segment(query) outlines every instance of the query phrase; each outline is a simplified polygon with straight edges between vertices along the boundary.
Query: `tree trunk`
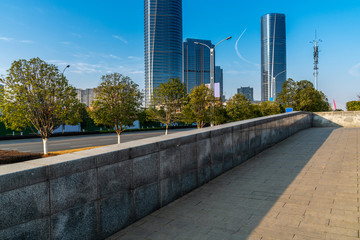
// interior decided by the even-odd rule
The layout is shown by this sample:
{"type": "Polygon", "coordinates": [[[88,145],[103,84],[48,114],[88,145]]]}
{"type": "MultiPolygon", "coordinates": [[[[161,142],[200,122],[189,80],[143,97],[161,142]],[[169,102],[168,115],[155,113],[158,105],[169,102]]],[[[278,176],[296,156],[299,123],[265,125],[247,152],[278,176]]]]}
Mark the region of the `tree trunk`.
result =
{"type": "Polygon", "coordinates": [[[168,135],[168,124],[166,124],[166,128],[165,135],[168,135]]]}
{"type": "Polygon", "coordinates": [[[215,126],[214,125],[214,121],[211,121],[211,127],[215,126]]]}
{"type": "Polygon", "coordinates": [[[47,141],[48,139],[47,138],[43,138],[43,149],[44,155],[47,155],[48,154],[47,141]]]}
{"type": "Polygon", "coordinates": [[[121,133],[117,133],[118,139],[118,144],[120,144],[120,137],[121,133]]]}

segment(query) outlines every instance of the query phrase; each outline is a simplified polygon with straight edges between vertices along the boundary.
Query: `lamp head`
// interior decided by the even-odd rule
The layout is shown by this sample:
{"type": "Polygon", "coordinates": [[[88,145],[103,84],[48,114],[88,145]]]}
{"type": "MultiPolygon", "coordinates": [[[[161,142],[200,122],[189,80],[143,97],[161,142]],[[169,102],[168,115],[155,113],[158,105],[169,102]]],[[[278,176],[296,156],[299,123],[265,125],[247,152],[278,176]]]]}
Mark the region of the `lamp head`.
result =
{"type": "Polygon", "coordinates": [[[232,36],[230,36],[225,39],[228,40],[232,38],[232,36]]]}

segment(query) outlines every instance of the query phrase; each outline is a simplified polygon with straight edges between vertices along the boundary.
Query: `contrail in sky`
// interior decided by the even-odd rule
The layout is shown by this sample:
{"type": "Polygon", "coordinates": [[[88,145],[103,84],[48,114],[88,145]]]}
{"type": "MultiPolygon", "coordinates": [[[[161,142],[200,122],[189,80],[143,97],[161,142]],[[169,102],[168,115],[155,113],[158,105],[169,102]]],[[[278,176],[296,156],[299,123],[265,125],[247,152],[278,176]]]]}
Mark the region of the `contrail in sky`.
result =
{"type": "Polygon", "coordinates": [[[242,59],[244,61],[257,67],[259,67],[259,64],[254,63],[244,58],[240,53],[238,49],[238,43],[241,38],[246,31],[247,29],[246,27],[245,29],[241,34],[239,38],[237,40],[235,44],[235,50],[240,59],[242,59]]]}

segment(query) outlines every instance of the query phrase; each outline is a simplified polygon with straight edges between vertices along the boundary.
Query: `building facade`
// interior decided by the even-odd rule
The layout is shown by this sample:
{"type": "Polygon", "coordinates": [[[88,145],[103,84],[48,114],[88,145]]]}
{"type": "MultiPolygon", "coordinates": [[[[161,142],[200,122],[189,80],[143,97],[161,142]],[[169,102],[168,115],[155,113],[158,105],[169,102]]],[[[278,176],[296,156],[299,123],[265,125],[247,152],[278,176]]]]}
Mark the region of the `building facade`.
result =
{"type": "Polygon", "coordinates": [[[182,0],[144,0],[144,44],[145,66],[145,106],[148,107],[151,102],[151,98],[154,89],[158,87],[162,83],[166,83],[171,78],[182,78],[182,0]]]}
{"type": "Polygon", "coordinates": [[[202,84],[206,84],[210,83],[210,50],[206,46],[199,44],[195,44],[196,42],[204,44],[210,47],[214,47],[210,40],[192,39],[186,39],[183,43],[183,82],[187,88],[187,92],[190,93],[193,88],[202,84]]]}
{"type": "Polygon", "coordinates": [[[245,95],[246,98],[251,101],[254,101],[253,92],[253,88],[249,87],[241,87],[237,89],[237,93],[239,93],[245,95]]]}
{"type": "Polygon", "coordinates": [[[285,15],[277,13],[271,13],[265,15],[261,17],[261,101],[267,101],[271,100],[271,98],[275,99],[277,94],[282,90],[282,86],[286,79],[286,34],[285,15]]]}
{"type": "Polygon", "coordinates": [[[96,96],[94,87],[90,89],[86,89],[84,90],[80,89],[76,89],[77,97],[80,102],[85,104],[89,107],[91,104],[91,103],[95,98],[96,96]]]}
{"type": "Polygon", "coordinates": [[[216,66],[215,69],[215,80],[214,78],[215,86],[215,96],[218,97],[218,96],[223,100],[225,100],[225,96],[223,94],[223,70],[220,66],[216,66]],[[218,83],[218,89],[217,91],[216,87],[218,83]]]}

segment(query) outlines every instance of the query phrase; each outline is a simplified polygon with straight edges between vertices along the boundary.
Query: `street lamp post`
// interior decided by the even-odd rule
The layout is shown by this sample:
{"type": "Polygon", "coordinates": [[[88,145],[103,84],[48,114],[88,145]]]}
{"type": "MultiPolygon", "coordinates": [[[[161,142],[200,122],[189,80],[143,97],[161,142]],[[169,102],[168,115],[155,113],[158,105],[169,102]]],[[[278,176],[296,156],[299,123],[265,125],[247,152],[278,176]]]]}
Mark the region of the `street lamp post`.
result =
{"type": "Polygon", "coordinates": [[[198,42],[194,42],[194,44],[202,45],[208,48],[209,48],[210,52],[210,88],[213,92],[214,90],[214,84],[215,70],[214,68],[215,58],[214,54],[216,46],[220,44],[222,42],[226,40],[228,40],[232,38],[231,36],[222,40],[216,44],[213,48],[209,46],[206,44],[198,42]]]}
{"type": "MultiPolygon", "coordinates": [[[[64,69],[62,73],[62,78],[64,78],[64,73],[66,69],[70,67],[70,65],[67,65],[64,69]]],[[[65,123],[63,123],[62,126],[62,134],[64,134],[65,128],[65,123]]]]}
{"type": "Polygon", "coordinates": [[[268,81],[268,100],[272,99],[271,98],[275,99],[276,97],[276,78],[281,74],[287,71],[285,70],[279,73],[274,77],[268,74],[265,74],[270,77],[272,77],[270,78],[272,79],[268,81]],[[271,85],[270,83],[269,85],[270,82],[271,81],[271,85]]]}

